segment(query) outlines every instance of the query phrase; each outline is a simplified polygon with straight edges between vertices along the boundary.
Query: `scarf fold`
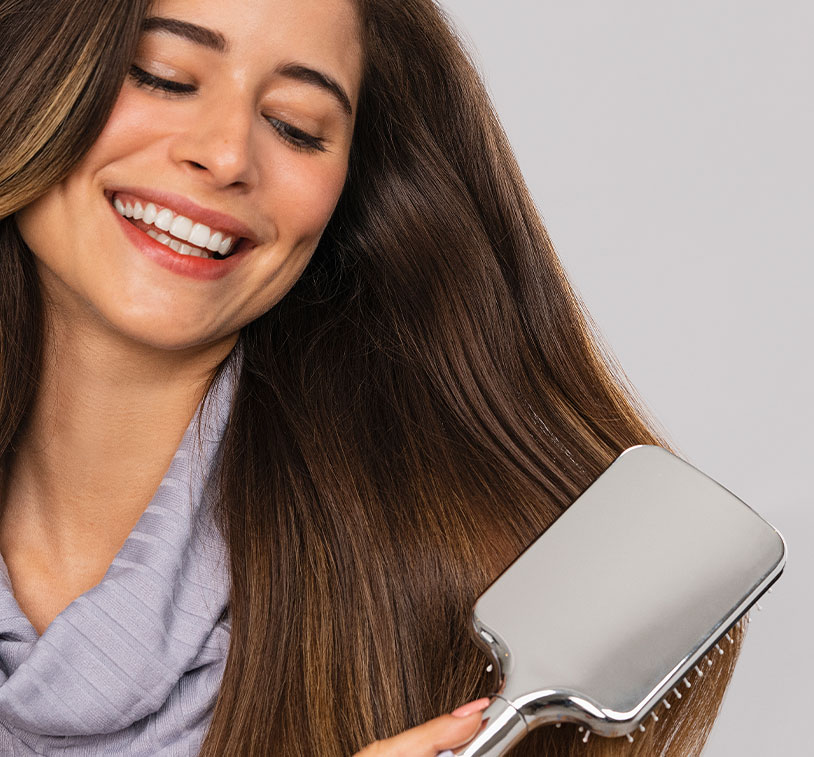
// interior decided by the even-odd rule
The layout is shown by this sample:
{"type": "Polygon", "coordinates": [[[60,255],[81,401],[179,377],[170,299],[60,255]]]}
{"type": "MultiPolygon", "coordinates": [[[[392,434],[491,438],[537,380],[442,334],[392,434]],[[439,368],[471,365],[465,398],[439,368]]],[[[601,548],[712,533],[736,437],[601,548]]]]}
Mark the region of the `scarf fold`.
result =
{"type": "Polygon", "coordinates": [[[238,370],[233,358],[196,412],[155,495],[126,540],[100,583],[70,603],[39,636],[14,599],[5,564],[0,557],[0,755],[61,754],[73,757],[97,755],[197,755],[209,723],[225,666],[230,630],[227,614],[229,587],[227,550],[207,510],[211,502],[209,482],[229,414],[238,370]]]}

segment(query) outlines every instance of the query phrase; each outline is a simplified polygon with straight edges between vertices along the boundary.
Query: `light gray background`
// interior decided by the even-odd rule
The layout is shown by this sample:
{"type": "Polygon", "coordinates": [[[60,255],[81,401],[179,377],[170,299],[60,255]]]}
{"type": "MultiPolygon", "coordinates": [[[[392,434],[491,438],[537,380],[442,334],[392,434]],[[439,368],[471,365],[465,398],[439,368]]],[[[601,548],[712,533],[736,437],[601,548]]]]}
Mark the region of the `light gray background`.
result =
{"type": "Polygon", "coordinates": [[[809,730],[814,659],[811,642],[814,567],[812,359],[814,248],[810,223],[814,206],[814,2],[810,0],[623,0],[441,0],[479,63],[530,188],[572,280],[631,379],[685,457],[750,504],[785,535],[790,551],[787,570],[752,621],[740,663],[704,757],[795,757],[814,754],[809,730]]]}

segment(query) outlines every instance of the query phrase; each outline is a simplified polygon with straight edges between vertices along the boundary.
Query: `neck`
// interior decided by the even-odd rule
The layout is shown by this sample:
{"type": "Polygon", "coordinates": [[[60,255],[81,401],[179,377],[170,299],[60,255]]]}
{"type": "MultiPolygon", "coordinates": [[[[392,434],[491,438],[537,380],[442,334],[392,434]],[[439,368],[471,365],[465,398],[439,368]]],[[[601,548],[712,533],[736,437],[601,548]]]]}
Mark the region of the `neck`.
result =
{"type": "Polygon", "coordinates": [[[191,350],[160,350],[137,344],[103,329],[81,329],[50,327],[46,339],[41,377],[36,399],[7,466],[0,519],[0,550],[9,564],[12,557],[41,563],[43,574],[76,575],[77,591],[98,581],[153,496],[216,369],[232,348],[235,338],[191,350]]]}

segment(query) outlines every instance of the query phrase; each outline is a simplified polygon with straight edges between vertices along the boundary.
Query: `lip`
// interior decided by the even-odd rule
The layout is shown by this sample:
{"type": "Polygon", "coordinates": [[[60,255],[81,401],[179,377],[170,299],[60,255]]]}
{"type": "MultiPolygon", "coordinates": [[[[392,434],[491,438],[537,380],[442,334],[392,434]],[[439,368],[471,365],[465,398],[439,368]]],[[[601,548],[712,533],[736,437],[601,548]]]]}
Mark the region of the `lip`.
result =
{"type": "Polygon", "coordinates": [[[203,207],[183,196],[160,190],[135,187],[116,186],[106,188],[105,195],[112,207],[112,196],[118,192],[135,195],[147,201],[181,214],[196,222],[200,222],[215,230],[225,232],[235,237],[242,237],[250,240],[253,244],[257,244],[257,234],[247,225],[228,214],[203,207]]]}
{"type": "MultiPolygon", "coordinates": [[[[221,279],[236,269],[251,252],[254,246],[249,240],[243,239],[233,253],[223,260],[218,260],[180,254],[154,239],[121,216],[108,199],[108,204],[111,213],[117,221],[128,239],[143,255],[169,271],[188,278],[206,281],[221,279]]],[[[145,199],[155,202],[159,202],[154,193],[145,199]]],[[[145,196],[134,189],[131,193],[145,196]]],[[[180,206],[174,205],[178,210],[182,210],[180,206]]]]}

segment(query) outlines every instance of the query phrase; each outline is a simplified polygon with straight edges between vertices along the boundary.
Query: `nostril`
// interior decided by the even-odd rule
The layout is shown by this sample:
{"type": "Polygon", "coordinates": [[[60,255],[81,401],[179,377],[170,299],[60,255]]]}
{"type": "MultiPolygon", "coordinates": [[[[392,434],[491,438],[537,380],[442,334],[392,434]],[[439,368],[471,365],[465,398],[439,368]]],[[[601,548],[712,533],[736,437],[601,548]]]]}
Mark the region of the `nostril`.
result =
{"type": "Polygon", "coordinates": [[[199,169],[205,170],[206,168],[204,165],[194,161],[190,161],[191,165],[199,169]]]}

